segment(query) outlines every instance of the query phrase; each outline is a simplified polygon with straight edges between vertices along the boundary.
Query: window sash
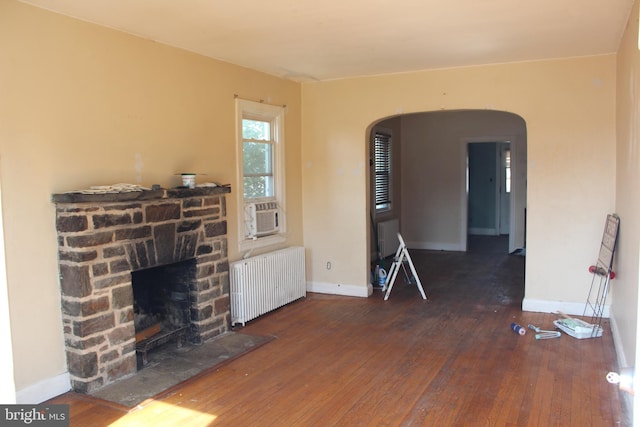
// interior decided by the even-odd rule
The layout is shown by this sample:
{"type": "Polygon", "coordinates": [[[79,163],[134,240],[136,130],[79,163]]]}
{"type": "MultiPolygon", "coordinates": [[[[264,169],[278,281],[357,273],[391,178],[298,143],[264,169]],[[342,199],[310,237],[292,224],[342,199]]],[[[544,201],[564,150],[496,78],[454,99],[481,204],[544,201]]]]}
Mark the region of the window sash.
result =
{"type": "Polygon", "coordinates": [[[275,127],[270,120],[264,120],[244,117],[242,121],[243,127],[243,190],[244,198],[248,200],[271,198],[275,198],[274,157],[274,150],[275,138],[272,131],[275,127]]]}

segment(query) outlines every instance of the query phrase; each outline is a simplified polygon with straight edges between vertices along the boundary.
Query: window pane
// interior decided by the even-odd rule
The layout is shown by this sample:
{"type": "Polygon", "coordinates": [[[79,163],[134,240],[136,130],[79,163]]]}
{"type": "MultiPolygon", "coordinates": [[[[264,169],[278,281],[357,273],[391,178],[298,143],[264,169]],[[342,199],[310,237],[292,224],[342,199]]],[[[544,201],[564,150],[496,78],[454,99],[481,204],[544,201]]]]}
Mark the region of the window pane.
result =
{"type": "Polygon", "coordinates": [[[244,175],[265,174],[272,174],[272,144],[249,142],[244,142],[243,159],[243,163],[244,175]]]}
{"type": "Polygon", "coordinates": [[[269,143],[245,142],[243,153],[243,172],[244,198],[251,198],[274,197],[275,193],[274,187],[273,164],[273,146],[269,143]]]}
{"type": "Polygon", "coordinates": [[[271,138],[270,122],[266,121],[262,121],[246,119],[242,119],[242,125],[243,139],[248,139],[269,141],[271,138]]]}
{"type": "Polygon", "coordinates": [[[273,176],[253,176],[249,177],[245,176],[244,179],[244,196],[246,199],[257,198],[272,197],[274,196],[273,189],[273,176]]]}

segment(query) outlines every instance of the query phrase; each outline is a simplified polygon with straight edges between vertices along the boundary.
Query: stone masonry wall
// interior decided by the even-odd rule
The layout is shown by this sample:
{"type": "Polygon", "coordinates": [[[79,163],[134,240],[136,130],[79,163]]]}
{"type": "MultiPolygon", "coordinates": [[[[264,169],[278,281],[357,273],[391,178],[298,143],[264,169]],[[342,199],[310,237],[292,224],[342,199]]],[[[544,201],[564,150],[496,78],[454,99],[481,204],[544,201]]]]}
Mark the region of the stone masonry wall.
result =
{"type": "Polygon", "coordinates": [[[73,390],[80,392],[91,392],[117,379],[137,372],[131,271],[138,270],[196,258],[197,280],[190,286],[191,322],[190,341],[199,343],[228,331],[230,322],[226,211],[224,193],[230,192],[227,187],[163,190],[113,194],[54,194],[59,248],[59,268],[64,332],[68,366],[73,390]]]}

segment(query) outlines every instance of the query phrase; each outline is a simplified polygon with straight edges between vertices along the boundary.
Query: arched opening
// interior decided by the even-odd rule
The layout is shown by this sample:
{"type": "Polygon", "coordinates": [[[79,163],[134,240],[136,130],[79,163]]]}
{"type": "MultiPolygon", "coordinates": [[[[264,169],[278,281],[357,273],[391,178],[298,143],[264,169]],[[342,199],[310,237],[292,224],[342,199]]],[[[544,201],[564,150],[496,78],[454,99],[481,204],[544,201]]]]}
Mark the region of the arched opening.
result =
{"type": "Polygon", "coordinates": [[[470,236],[500,237],[505,243],[505,252],[524,255],[526,242],[527,141],[526,124],[523,118],[513,113],[487,110],[457,110],[405,114],[379,120],[372,125],[369,150],[371,167],[369,181],[370,185],[371,251],[372,262],[393,252],[395,241],[389,243],[388,230],[397,227],[410,249],[453,251],[466,252],[469,248],[470,236]],[[378,197],[385,182],[376,170],[376,148],[380,149],[380,142],[376,143],[376,135],[387,135],[390,141],[390,170],[388,184],[389,199],[386,204],[378,197]]]}

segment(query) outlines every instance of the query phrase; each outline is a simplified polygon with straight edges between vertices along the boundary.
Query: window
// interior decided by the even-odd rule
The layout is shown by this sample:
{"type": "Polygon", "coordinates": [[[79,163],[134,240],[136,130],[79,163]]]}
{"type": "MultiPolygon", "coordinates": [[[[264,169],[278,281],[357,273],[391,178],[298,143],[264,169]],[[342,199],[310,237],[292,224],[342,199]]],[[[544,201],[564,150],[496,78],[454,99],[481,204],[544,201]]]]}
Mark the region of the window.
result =
{"type": "Polygon", "coordinates": [[[385,133],[376,131],[374,135],[374,160],[373,158],[375,177],[375,205],[376,211],[383,211],[391,209],[391,158],[392,150],[391,141],[392,139],[390,133],[385,133]]]}
{"type": "Polygon", "coordinates": [[[505,149],[504,152],[504,157],[505,179],[505,192],[510,194],[511,190],[511,150],[509,149],[505,149]]]}
{"type": "Polygon", "coordinates": [[[270,120],[243,118],[242,123],[243,155],[243,190],[245,200],[263,198],[273,198],[275,195],[274,188],[273,157],[275,141],[270,120]]]}
{"type": "Polygon", "coordinates": [[[284,241],[285,222],[284,209],[284,107],[236,99],[236,109],[238,160],[238,188],[242,188],[242,193],[238,197],[239,250],[244,250],[276,243],[284,241]]]}

